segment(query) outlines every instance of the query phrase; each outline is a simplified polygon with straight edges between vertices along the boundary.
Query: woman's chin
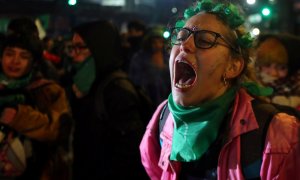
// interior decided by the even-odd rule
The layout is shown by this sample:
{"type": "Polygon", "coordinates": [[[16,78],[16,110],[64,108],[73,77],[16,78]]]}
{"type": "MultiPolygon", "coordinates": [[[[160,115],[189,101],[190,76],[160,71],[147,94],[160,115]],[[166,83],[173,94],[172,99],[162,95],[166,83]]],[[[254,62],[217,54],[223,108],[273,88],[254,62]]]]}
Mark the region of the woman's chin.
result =
{"type": "Polygon", "coordinates": [[[176,94],[174,95],[173,93],[173,99],[176,104],[187,107],[187,106],[191,106],[192,104],[192,102],[186,97],[176,94]]]}

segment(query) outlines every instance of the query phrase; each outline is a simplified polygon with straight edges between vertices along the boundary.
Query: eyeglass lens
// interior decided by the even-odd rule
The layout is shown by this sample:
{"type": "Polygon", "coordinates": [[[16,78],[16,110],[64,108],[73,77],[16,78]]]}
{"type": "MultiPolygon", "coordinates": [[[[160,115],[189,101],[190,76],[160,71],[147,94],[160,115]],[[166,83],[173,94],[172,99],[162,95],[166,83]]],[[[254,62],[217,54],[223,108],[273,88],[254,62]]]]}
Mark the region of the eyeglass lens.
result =
{"type": "Polygon", "coordinates": [[[172,44],[178,45],[185,41],[191,34],[194,34],[194,39],[196,47],[200,48],[204,48],[204,49],[212,47],[214,45],[215,45],[218,35],[208,31],[192,31],[188,29],[183,28],[179,29],[180,28],[175,28],[172,33],[172,35],[171,40],[172,44]]]}
{"type": "Polygon", "coordinates": [[[75,50],[77,52],[84,50],[88,48],[86,45],[79,44],[75,44],[73,45],[69,45],[68,48],[70,51],[75,50]]]}

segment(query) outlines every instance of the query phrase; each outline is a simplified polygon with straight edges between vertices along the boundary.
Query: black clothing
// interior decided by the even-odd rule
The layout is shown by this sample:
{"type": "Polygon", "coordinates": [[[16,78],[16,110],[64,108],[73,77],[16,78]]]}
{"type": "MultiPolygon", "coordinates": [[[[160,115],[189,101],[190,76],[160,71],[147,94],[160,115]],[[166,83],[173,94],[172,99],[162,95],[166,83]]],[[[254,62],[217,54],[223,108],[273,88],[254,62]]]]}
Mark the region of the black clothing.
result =
{"type": "Polygon", "coordinates": [[[134,92],[132,92],[132,83],[127,79],[120,79],[108,84],[104,90],[104,103],[108,116],[106,117],[98,117],[97,113],[101,107],[95,105],[98,95],[97,89],[112,72],[119,71],[122,61],[119,51],[120,45],[119,33],[116,28],[106,21],[98,21],[87,23],[75,28],[74,31],[80,35],[90,50],[95,61],[96,71],[96,79],[87,95],[81,98],[72,98],[71,104],[75,121],[74,142],[74,155],[73,180],[80,180],[87,179],[91,180],[108,179],[148,179],[141,163],[139,152],[139,145],[145,128],[138,105],[138,100],[134,92]]]}

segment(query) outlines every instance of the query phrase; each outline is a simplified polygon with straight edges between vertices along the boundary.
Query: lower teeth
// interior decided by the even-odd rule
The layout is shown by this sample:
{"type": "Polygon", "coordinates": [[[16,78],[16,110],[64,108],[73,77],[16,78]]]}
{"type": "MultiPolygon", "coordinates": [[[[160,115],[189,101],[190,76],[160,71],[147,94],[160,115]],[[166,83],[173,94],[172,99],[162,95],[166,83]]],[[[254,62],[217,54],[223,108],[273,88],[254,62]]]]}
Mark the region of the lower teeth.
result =
{"type": "Polygon", "coordinates": [[[187,88],[191,86],[192,85],[186,84],[182,84],[176,83],[175,86],[179,88],[187,88]]]}

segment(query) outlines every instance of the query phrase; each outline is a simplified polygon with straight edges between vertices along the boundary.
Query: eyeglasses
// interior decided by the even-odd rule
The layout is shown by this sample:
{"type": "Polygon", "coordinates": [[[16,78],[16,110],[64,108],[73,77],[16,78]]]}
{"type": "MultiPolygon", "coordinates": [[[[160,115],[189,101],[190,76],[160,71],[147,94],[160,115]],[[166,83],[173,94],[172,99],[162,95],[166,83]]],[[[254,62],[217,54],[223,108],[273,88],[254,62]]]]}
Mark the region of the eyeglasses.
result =
{"type": "Polygon", "coordinates": [[[227,40],[220,34],[219,33],[207,30],[200,30],[194,31],[187,28],[180,28],[176,27],[171,29],[171,37],[170,35],[172,45],[180,45],[185,41],[186,41],[191,34],[195,35],[194,36],[194,42],[196,47],[202,49],[208,49],[218,44],[223,45],[233,50],[238,53],[240,52],[227,40]],[[223,44],[217,41],[218,38],[222,39],[226,44],[223,44]]]}
{"type": "Polygon", "coordinates": [[[73,51],[73,50],[77,53],[78,53],[86,49],[87,49],[89,48],[85,45],[79,44],[73,44],[75,45],[70,45],[67,47],[69,51],[73,51]]]}

